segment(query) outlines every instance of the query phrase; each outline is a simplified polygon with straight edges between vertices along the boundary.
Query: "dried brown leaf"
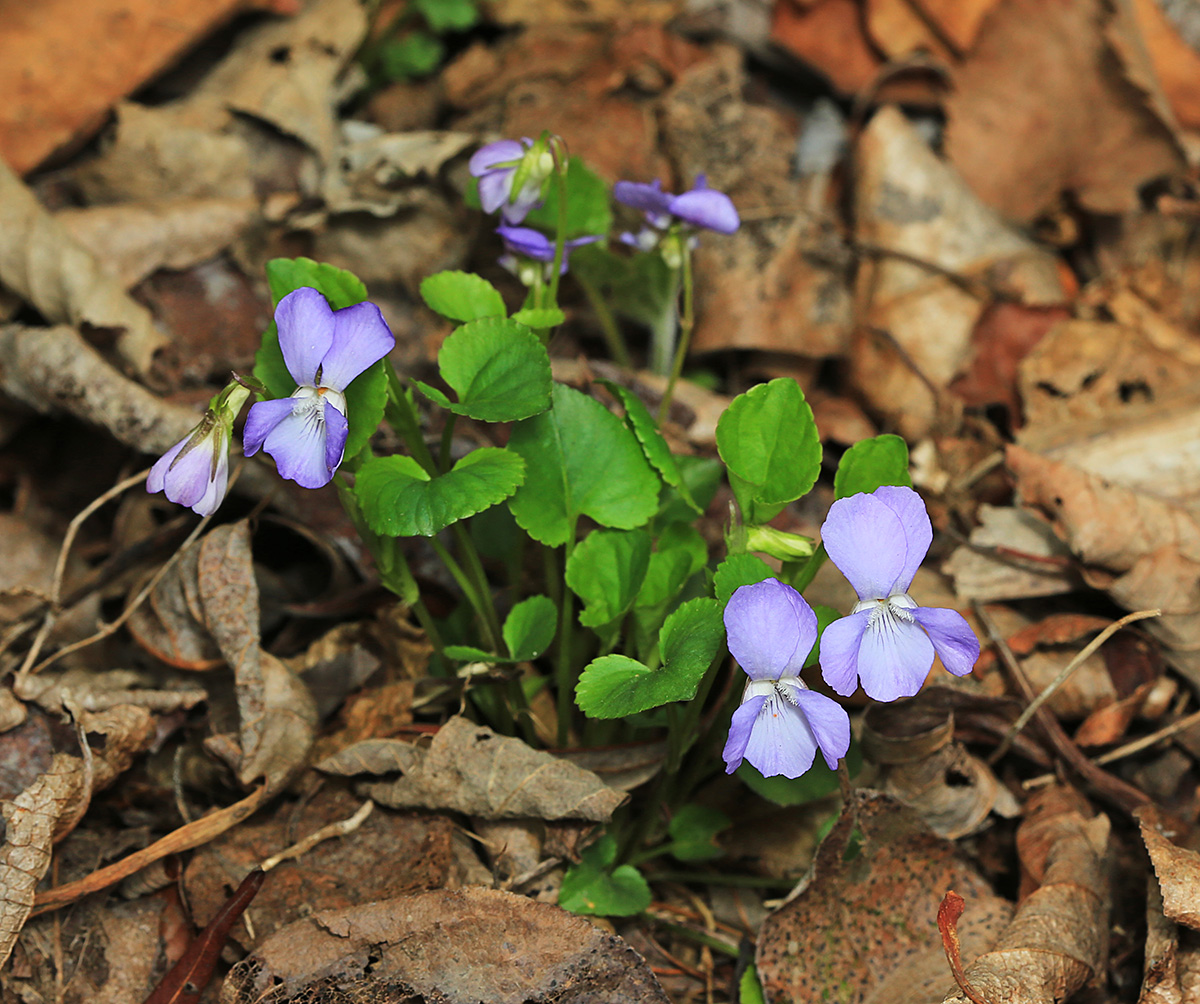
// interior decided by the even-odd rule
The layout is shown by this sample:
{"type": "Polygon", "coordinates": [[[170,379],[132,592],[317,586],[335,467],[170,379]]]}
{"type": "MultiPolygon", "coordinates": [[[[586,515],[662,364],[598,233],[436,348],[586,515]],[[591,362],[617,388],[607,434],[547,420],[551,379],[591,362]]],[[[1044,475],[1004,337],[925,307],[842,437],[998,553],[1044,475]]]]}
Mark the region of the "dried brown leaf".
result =
{"type": "MultiPolygon", "coordinates": [[[[1091,817],[1085,800],[1071,791],[1053,786],[1035,795],[1026,808],[1027,816],[1017,834],[1017,850],[1027,876],[1039,886],[1022,900],[1010,925],[1003,931],[992,950],[974,959],[965,969],[965,978],[980,998],[1014,1004],[1056,1004],[1104,971],[1109,937],[1109,898],[1107,874],[1104,864],[1110,827],[1106,816],[1091,817]]],[[[947,994],[944,1004],[969,1004],[968,996],[960,990],[947,994]]],[[[967,896],[967,917],[972,903],[967,896]]]]}
{"type": "Polygon", "coordinates": [[[140,374],[148,373],[153,355],[167,344],[167,339],[158,331],[148,310],[128,296],[122,283],[57,219],[42,206],[29,188],[5,165],[0,162],[0,283],[33,305],[49,322],[118,329],[117,351],[128,366],[140,374]]]}
{"type": "Polygon", "coordinates": [[[1154,806],[1147,806],[1137,810],[1135,814],[1161,891],[1163,914],[1172,920],[1200,930],[1200,854],[1195,850],[1180,846],[1171,840],[1173,825],[1164,819],[1154,806]]]}
{"type": "Polygon", "coordinates": [[[181,551],[173,565],[155,586],[147,600],[134,610],[127,623],[134,638],[149,654],[171,666],[192,671],[210,670],[223,664],[221,653],[204,623],[204,612],[197,581],[197,569],[201,549],[198,541],[181,551]]]}
{"type": "Polygon", "coordinates": [[[276,790],[303,764],[313,741],[316,721],[316,705],[305,684],[274,656],[262,649],[259,628],[259,591],[254,576],[248,521],[212,529],[202,540],[197,565],[197,582],[207,628],[234,673],[240,719],[241,756],[237,776],[247,786],[260,776],[266,780],[269,789],[276,790]]]}
{"type": "Polygon", "coordinates": [[[392,782],[361,782],[359,791],[381,804],[396,808],[449,809],[488,819],[528,817],[547,819],[580,818],[599,822],[608,820],[626,796],[605,784],[596,775],[541,751],[534,750],[518,739],[496,735],[492,730],[455,716],[440,728],[428,750],[396,740],[369,740],[353,745],[316,765],[324,772],[347,775],[401,771],[405,775],[392,782]]]}
{"type": "Polygon", "coordinates": [[[886,106],[876,114],[861,135],[857,156],[859,181],[855,194],[859,241],[881,251],[864,262],[858,273],[858,293],[862,309],[862,332],[850,350],[855,380],[873,406],[911,440],[927,434],[939,414],[956,406],[943,392],[969,361],[972,333],[987,306],[986,289],[998,288],[1030,305],[1052,305],[1064,299],[1056,259],[1003,222],[949,165],[940,160],[898,110],[886,106]]]}
{"type": "Polygon", "coordinates": [[[1116,213],[1136,207],[1136,188],[1154,178],[1183,168],[1184,158],[1170,126],[1161,119],[1155,98],[1144,91],[1151,81],[1130,64],[1137,44],[1113,12],[1113,7],[1102,0],[1047,4],[1040,0],[1009,0],[992,8],[980,30],[976,45],[954,72],[947,107],[946,154],[983,201],[1007,217],[1025,222],[1052,208],[1063,193],[1070,193],[1088,210],[1116,213]],[[1109,40],[1128,39],[1120,54],[1127,60],[1124,67],[1115,57],[1109,40]]]}
{"type": "Polygon", "coordinates": [[[435,891],[373,903],[341,911],[322,911],[282,929],[231,971],[221,991],[221,1004],[252,1004],[268,991],[275,1002],[310,1001],[332,993],[348,1004],[367,1004],[371,1001],[421,999],[442,1004],[551,1004],[583,1004],[587,1001],[609,1000],[632,1004],[666,1004],[668,1000],[643,959],[621,939],[557,907],[498,890],[469,887],[454,891],[435,891]]]}
{"type": "Polygon", "coordinates": [[[856,793],[819,849],[809,875],[784,905],[766,920],[759,935],[756,963],[769,999],[775,1004],[827,1001],[856,1004],[866,1001],[930,1000],[951,983],[934,918],[945,890],[956,889],[967,899],[969,912],[959,932],[967,954],[987,950],[1011,914],[1010,904],[996,896],[954,844],[935,835],[912,810],[879,793],[862,790],[856,793]],[[915,983],[925,994],[913,993],[915,983]]]}

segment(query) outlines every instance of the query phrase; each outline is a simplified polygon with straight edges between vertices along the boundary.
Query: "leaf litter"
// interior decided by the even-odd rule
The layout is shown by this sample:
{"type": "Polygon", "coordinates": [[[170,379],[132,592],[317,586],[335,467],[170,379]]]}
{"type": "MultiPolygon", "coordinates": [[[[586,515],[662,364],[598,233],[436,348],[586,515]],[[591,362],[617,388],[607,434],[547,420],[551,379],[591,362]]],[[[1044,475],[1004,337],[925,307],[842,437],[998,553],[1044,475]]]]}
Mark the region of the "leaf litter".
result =
{"type": "MultiPolygon", "coordinates": [[[[159,42],[53,67],[55,114],[33,129],[0,122],[8,225],[0,242],[4,603],[0,655],[21,684],[1,691],[0,942],[6,1000],[194,1000],[166,963],[256,867],[291,846],[307,848],[272,869],[238,925],[197,943],[189,964],[249,953],[213,995],[249,1001],[278,978],[289,1000],[402,993],[428,1000],[737,1000],[752,953],[769,1001],[1029,1001],[1095,997],[1165,1003],[1197,999],[1200,965],[1195,888],[1197,613],[1195,386],[1200,350],[1195,188],[1198,47],[1178,6],[1145,0],[1044,5],[1025,0],[778,0],[770,4],[493,3],[487,30],[455,39],[444,67],[423,81],[388,84],[361,103],[354,54],[368,31],[362,6],[323,0],[213,27],[238,4],[180,15],[159,42]],[[694,357],[718,389],[683,383],[666,433],[674,451],[712,456],[715,421],[733,393],[759,378],[784,375],[801,383],[832,450],[883,430],[907,438],[940,536],[926,577],[950,554],[947,605],[969,612],[989,644],[971,677],[855,718],[868,763],[842,806],[836,779],[816,798],[783,809],[719,777],[701,791],[737,823],[716,838],[725,859],[647,867],[655,900],[647,913],[602,928],[555,907],[564,867],[590,855],[592,830],[662,773],[663,745],[543,752],[464,717],[498,682],[486,664],[469,681],[431,676],[431,647],[403,607],[386,605],[334,509],[278,491],[254,464],[238,476],[233,514],[184,551],[142,603],[134,602],[185,532],[153,499],[110,499],[72,548],[68,593],[46,577],[69,519],[84,505],[180,438],[245,344],[221,329],[265,313],[264,261],[309,252],[368,278],[418,368],[445,337],[412,295],[423,275],[492,255],[459,199],[468,152],[494,135],[559,130],[605,180],[657,177],[677,191],[701,172],[733,196],[747,224],[731,242],[701,245],[694,357]],[[262,528],[261,507],[298,514],[344,566],[280,562],[262,528]],[[1164,612],[1108,641],[1015,733],[1020,714],[1119,610],[1164,612]],[[49,658],[127,609],[127,627],[37,673],[20,667],[40,647],[49,658]],[[186,329],[206,298],[229,300],[245,298],[224,320],[186,329]],[[188,913],[151,869],[179,870],[188,913]],[[131,876],[147,883],[129,903],[104,890],[131,876]],[[340,831],[368,794],[380,803],[356,829],[340,831]],[[802,73],[764,45],[767,34],[806,66],[802,73]],[[217,341],[188,368],[177,358],[217,341]],[[328,578],[326,593],[289,580],[328,578]]],[[[597,358],[598,331],[581,299],[556,337],[555,374],[586,393],[595,373],[634,390],[653,411],[663,383],[597,358]]],[[[21,72],[65,27],[32,20],[4,66],[21,72]]],[[[453,588],[412,556],[439,615],[453,588]]],[[[823,513],[788,509],[778,522],[813,536],[823,513]]],[[[724,510],[700,525],[711,545],[721,541],[724,510]]],[[[543,693],[537,730],[554,733],[543,693]]]]}

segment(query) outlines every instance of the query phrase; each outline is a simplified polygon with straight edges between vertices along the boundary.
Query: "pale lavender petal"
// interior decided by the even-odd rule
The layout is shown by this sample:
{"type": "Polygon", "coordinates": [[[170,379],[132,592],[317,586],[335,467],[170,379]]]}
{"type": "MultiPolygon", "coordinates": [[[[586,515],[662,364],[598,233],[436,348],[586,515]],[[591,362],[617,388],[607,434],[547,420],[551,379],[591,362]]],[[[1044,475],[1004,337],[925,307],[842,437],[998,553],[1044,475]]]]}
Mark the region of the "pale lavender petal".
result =
{"type": "Polygon", "coordinates": [[[923,629],[913,621],[904,620],[894,615],[884,615],[877,618],[864,633],[858,656],[858,670],[862,687],[866,694],[877,701],[888,702],[917,694],[929,673],[934,659],[934,647],[923,629]]]}
{"type": "Polygon", "coordinates": [[[221,449],[217,459],[215,472],[210,472],[212,476],[201,499],[191,507],[198,515],[207,516],[213,514],[220,505],[226,495],[228,484],[228,474],[229,468],[227,447],[221,449]]]}
{"type": "Polygon", "coordinates": [[[793,779],[802,775],[812,766],[818,746],[813,730],[801,709],[785,700],[783,696],[776,692],[769,696],[754,722],[744,756],[765,777],[781,775],[793,779]]]}
{"type": "Polygon", "coordinates": [[[778,679],[782,676],[797,676],[817,637],[817,619],[811,608],[795,590],[776,579],[771,578],[761,582],[740,587],[734,592],[725,608],[724,617],[730,652],[751,679],[778,679]]]}
{"type": "Polygon", "coordinates": [[[945,668],[954,675],[963,676],[970,673],[980,654],[980,644],[977,637],[963,616],[955,610],[944,608],[930,608],[918,607],[911,610],[913,617],[926,631],[945,668]]]}
{"type": "Polygon", "coordinates": [[[360,374],[391,351],[395,344],[395,338],[377,306],[368,300],[333,313],[334,337],[332,345],[321,363],[321,385],[341,392],[360,374]]]}
{"type": "Polygon", "coordinates": [[[528,183],[505,205],[501,209],[501,215],[506,224],[513,225],[521,223],[529,212],[542,204],[541,195],[542,183],[540,181],[533,183],[528,183]]]}
{"type": "Polygon", "coordinates": [[[823,680],[837,693],[845,697],[851,696],[858,688],[858,671],[859,653],[870,616],[870,611],[863,611],[839,619],[826,626],[820,637],[819,660],[823,680]]]}
{"type": "Polygon", "coordinates": [[[280,477],[295,481],[305,488],[319,488],[328,483],[332,476],[326,462],[326,429],[322,411],[315,407],[303,407],[295,410],[271,430],[262,447],[274,458],[280,477]]]}
{"type": "Polygon", "coordinates": [[[613,196],[618,202],[655,215],[667,214],[673,195],[662,191],[660,181],[656,180],[650,184],[625,181],[616,182],[613,189],[613,196]]]}
{"type": "Polygon", "coordinates": [[[481,206],[485,212],[490,213],[494,212],[506,203],[510,195],[515,168],[491,171],[478,179],[478,190],[481,206]]]}
{"type": "Polygon", "coordinates": [[[470,173],[475,177],[479,177],[492,170],[494,165],[508,163],[520,160],[524,155],[526,149],[531,143],[524,144],[516,140],[502,139],[485,145],[477,150],[471,157],[468,165],[470,173]]]}
{"type": "Polygon", "coordinates": [[[933,537],[932,527],[925,504],[919,495],[912,489],[905,486],[882,486],[871,494],[892,509],[903,526],[907,542],[907,554],[905,563],[892,587],[892,592],[906,592],[931,545],[933,537]]]}
{"type": "Polygon", "coordinates": [[[164,475],[164,491],[167,498],[176,503],[188,507],[196,507],[204,497],[209,488],[209,484],[213,474],[213,444],[211,436],[182,456],[178,455],[164,475]]]}
{"type": "Polygon", "coordinates": [[[296,404],[295,398],[289,397],[280,399],[257,402],[249,410],[243,432],[243,454],[248,457],[256,454],[271,431],[294,411],[296,404]]]}
{"type": "Polygon", "coordinates": [[[302,287],[285,295],[276,307],[275,316],[281,350],[289,372],[298,385],[313,385],[317,369],[333,342],[335,328],[333,314],[324,296],[314,288],[302,287]]]}
{"type": "Polygon", "coordinates": [[[850,744],[851,732],[848,714],[840,704],[827,696],[807,689],[793,687],[790,692],[804,714],[830,770],[836,770],[839,760],[846,755],[850,744]]]}
{"type": "Polygon", "coordinates": [[[155,493],[165,490],[165,476],[171,464],[191,438],[191,433],[168,450],[152,467],[147,479],[147,492],[155,493]]]}
{"type": "Polygon", "coordinates": [[[678,218],[693,225],[725,234],[731,234],[737,231],[740,225],[740,219],[731,199],[723,193],[713,189],[701,188],[686,192],[672,199],[669,205],[669,212],[678,218]]]}
{"type": "Polygon", "coordinates": [[[764,695],[746,699],[735,711],[731,719],[729,734],[722,756],[726,763],[726,773],[733,773],[741,765],[757,715],[767,699],[764,695]]]}
{"type": "Polygon", "coordinates": [[[326,434],[325,449],[325,462],[330,475],[335,471],[342,461],[348,434],[348,419],[329,402],[325,400],[324,406],[326,434]]]}
{"type": "Polygon", "coordinates": [[[554,259],[554,242],[541,232],[531,228],[506,226],[498,226],[496,232],[502,239],[509,250],[538,261],[549,262],[554,259]]]}
{"type": "Polygon", "coordinates": [[[861,599],[882,599],[889,596],[909,561],[907,539],[904,527],[898,515],[887,504],[871,495],[860,493],[834,502],[821,529],[821,538],[829,557],[845,576],[861,599]]]}

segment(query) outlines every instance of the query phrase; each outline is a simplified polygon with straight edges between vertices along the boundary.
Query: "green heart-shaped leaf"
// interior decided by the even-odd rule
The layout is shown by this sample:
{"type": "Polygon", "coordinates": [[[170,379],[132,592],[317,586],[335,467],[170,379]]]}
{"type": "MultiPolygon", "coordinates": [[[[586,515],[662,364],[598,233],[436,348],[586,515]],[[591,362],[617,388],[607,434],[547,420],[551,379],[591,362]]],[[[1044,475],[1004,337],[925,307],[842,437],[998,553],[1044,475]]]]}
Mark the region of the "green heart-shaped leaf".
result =
{"type": "Polygon", "coordinates": [[[841,458],[834,479],[835,498],[840,499],[859,493],[869,493],[884,485],[912,487],[907,445],[901,437],[891,434],[885,434],[862,440],[850,447],[841,458]]]}
{"type": "Polygon", "coordinates": [[[565,576],[567,584],[586,605],[578,618],[581,624],[592,627],[607,624],[624,615],[634,603],[645,577],[650,558],[651,542],[649,534],[641,530],[594,530],[576,546],[567,562],[565,576]]]}
{"type": "Polygon", "coordinates": [[[427,305],[437,313],[452,320],[465,322],[488,317],[505,317],[507,312],[501,294],[491,283],[476,274],[459,271],[444,271],[427,277],[420,283],[420,293],[427,305]]]}
{"type": "Polygon", "coordinates": [[[580,863],[570,867],[564,876],[559,895],[559,906],[577,914],[603,916],[629,916],[642,912],[651,903],[651,892],[645,880],[637,869],[629,865],[614,866],[617,850],[616,840],[607,834],[582,853],[580,863]]]}
{"type": "Polygon", "coordinates": [[[579,517],[586,515],[607,528],[631,529],[643,525],[655,514],[660,483],[630,430],[600,403],[580,392],[560,384],[553,385],[551,410],[514,425],[507,448],[525,458],[528,477],[508,505],[519,525],[535,539],[550,546],[563,545],[579,517]]]}
{"type": "Polygon", "coordinates": [[[386,536],[432,536],[456,521],[476,513],[508,498],[524,479],[524,464],[520,457],[498,448],[482,448],[467,454],[447,473],[433,478],[410,456],[392,456],[368,460],[356,474],[355,493],[371,530],[386,536]]]}

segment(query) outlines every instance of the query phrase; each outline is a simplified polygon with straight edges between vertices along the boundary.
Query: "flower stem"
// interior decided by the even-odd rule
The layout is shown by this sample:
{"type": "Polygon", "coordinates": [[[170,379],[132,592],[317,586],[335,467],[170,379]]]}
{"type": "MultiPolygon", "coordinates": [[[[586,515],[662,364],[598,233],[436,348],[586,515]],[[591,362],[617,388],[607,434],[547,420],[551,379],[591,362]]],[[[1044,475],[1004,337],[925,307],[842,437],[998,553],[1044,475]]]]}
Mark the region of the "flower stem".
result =
{"type": "Polygon", "coordinates": [[[814,552],[807,560],[795,575],[787,578],[788,584],[801,593],[811,582],[827,558],[827,554],[822,541],[817,547],[814,552]]]}
{"type": "Polygon", "coordinates": [[[439,472],[443,474],[450,470],[452,459],[451,450],[457,415],[451,411],[447,416],[442,435],[439,451],[439,472]]]}
{"type": "Polygon", "coordinates": [[[613,314],[594,283],[577,271],[572,274],[576,282],[582,289],[595,315],[603,333],[610,355],[619,366],[628,369],[632,368],[631,358],[613,314]]]}
{"type": "Polygon", "coordinates": [[[694,327],[694,287],[691,250],[684,250],[681,264],[683,309],[679,325],[679,339],[665,392],[658,413],[658,421],[661,426],[667,415],[675,387],[680,376],[689,347],[694,327]]]}
{"type": "Polygon", "coordinates": [[[385,417],[404,441],[413,457],[431,477],[436,477],[440,471],[424,439],[418,418],[411,399],[401,384],[394,368],[389,361],[385,360],[385,369],[388,380],[388,402],[385,412],[385,417]]]}
{"type": "Polygon", "coordinates": [[[501,640],[493,633],[492,625],[488,618],[485,605],[470,577],[465,572],[459,563],[435,535],[428,538],[430,544],[454,579],[480,619],[480,625],[485,644],[494,651],[501,640]]]}
{"type": "Polygon", "coordinates": [[[453,524],[451,529],[459,546],[460,555],[467,566],[467,571],[472,579],[482,607],[480,614],[493,638],[493,650],[501,655],[508,655],[489,583],[475,544],[461,521],[453,524]]]}
{"type": "Polygon", "coordinates": [[[680,269],[671,269],[671,286],[662,312],[651,328],[651,370],[658,375],[668,376],[675,345],[679,321],[678,298],[680,283],[680,269]]]}
{"type": "Polygon", "coordinates": [[[557,195],[555,250],[552,266],[547,306],[558,307],[557,295],[566,248],[567,232],[567,187],[566,180],[568,165],[565,145],[561,138],[551,137],[549,145],[555,164],[554,176],[557,195]]]}
{"type": "Polygon", "coordinates": [[[566,569],[573,551],[575,534],[575,525],[572,519],[564,546],[564,552],[559,641],[559,654],[556,677],[557,693],[556,709],[557,725],[557,742],[560,747],[567,745],[570,720],[574,705],[573,690],[575,681],[572,660],[572,632],[574,617],[574,595],[566,581],[566,569]]]}

